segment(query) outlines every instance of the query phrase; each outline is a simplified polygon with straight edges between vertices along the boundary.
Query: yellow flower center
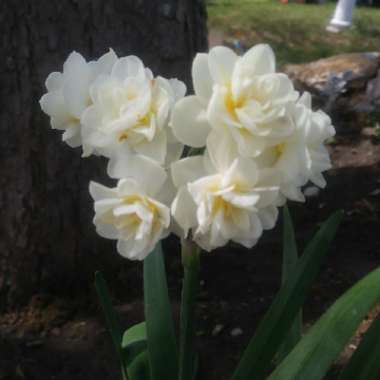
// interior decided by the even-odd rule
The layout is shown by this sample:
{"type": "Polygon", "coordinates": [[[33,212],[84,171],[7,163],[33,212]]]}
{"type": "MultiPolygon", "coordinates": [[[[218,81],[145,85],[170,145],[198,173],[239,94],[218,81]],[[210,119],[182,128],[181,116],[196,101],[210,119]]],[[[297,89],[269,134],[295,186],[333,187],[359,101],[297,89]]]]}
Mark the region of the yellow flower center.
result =
{"type": "Polygon", "coordinates": [[[237,115],[236,110],[237,109],[242,107],[244,103],[244,99],[242,98],[235,100],[232,95],[231,89],[229,88],[225,96],[224,100],[225,106],[228,112],[234,120],[238,119],[237,115]]]}
{"type": "Polygon", "coordinates": [[[274,146],[274,151],[276,158],[277,161],[283,153],[285,149],[285,144],[283,143],[279,144],[278,144],[274,146]]]}
{"type": "Polygon", "coordinates": [[[223,212],[224,216],[228,217],[232,216],[233,212],[234,212],[235,208],[232,204],[226,201],[223,197],[219,196],[214,199],[214,201],[212,206],[212,210],[211,212],[212,216],[215,216],[219,211],[223,212]]]}

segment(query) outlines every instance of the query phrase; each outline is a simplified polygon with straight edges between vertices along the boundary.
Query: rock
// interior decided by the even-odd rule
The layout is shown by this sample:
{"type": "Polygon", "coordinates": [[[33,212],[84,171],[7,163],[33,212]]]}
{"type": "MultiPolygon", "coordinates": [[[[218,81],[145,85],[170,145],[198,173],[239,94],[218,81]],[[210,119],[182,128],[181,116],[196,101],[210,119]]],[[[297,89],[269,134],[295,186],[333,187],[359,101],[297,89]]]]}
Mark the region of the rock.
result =
{"type": "Polygon", "coordinates": [[[371,196],[375,196],[380,195],[380,189],[376,189],[368,194],[371,196]]]}
{"type": "Polygon", "coordinates": [[[224,325],[220,324],[219,324],[215,325],[215,326],[212,332],[212,336],[216,336],[219,335],[220,332],[224,329],[224,325]]]}
{"type": "Polygon", "coordinates": [[[370,52],[366,53],[360,53],[344,54],[318,60],[307,64],[289,65],[285,66],[283,70],[293,81],[297,89],[302,92],[308,90],[313,96],[314,104],[317,108],[321,108],[331,115],[334,122],[337,126],[339,132],[343,132],[347,129],[347,125],[354,129],[363,124],[359,122],[358,118],[360,113],[366,113],[376,111],[380,111],[380,52],[370,52]]]}
{"type": "Polygon", "coordinates": [[[230,334],[232,337],[236,337],[241,335],[243,334],[243,330],[241,328],[237,327],[237,328],[232,329],[230,333],[230,334]]]}

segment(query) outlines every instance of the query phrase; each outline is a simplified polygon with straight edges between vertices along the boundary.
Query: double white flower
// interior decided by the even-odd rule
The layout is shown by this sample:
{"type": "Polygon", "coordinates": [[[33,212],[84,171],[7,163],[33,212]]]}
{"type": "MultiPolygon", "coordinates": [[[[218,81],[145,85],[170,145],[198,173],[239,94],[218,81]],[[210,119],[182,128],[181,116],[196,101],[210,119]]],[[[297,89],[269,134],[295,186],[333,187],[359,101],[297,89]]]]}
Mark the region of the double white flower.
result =
{"type": "Polygon", "coordinates": [[[299,95],[294,89],[292,83],[286,75],[275,72],[275,60],[272,50],[266,45],[256,45],[241,57],[237,56],[232,50],[225,47],[215,47],[207,54],[198,54],[194,60],[192,72],[195,95],[186,98],[178,102],[173,113],[173,130],[177,138],[185,144],[196,147],[204,146],[208,135],[219,129],[223,130],[237,145],[239,154],[248,157],[256,157],[267,147],[275,144],[284,137],[291,135],[295,128],[288,111],[299,95]]]}
{"type": "Polygon", "coordinates": [[[186,91],[185,85],[176,79],[168,80],[161,77],[154,78],[150,70],[145,68],[140,59],[133,56],[118,59],[113,67],[111,73],[99,76],[91,87],[90,94],[92,105],[86,109],[82,116],[81,121],[83,125],[83,139],[91,149],[84,152],[85,156],[91,154],[95,150],[110,158],[112,165],[115,161],[128,160],[132,154],[141,154],[155,160],[160,164],[164,164],[169,150],[170,160],[178,159],[182,152],[182,144],[178,143],[171,135],[168,125],[170,111],[177,100],[183,97],[186,91]]]}
{"type": "Polygon", "coordinates": [[[263,230],[271,228],[275,225],[278,213],[277,209],[274,204],[278,194],[278,188],[275,184],[275,172],[268,170],[259,172],[255,163],[252,159],[239,156],[224,134],[214,134],[209,136],[207,144],[207,155],[189,157],[172,164],[172,176],[174,184],[180,189],[172,205],[172,213],[176,221],[182,228],[186,237],[190,228],[194,238],[201,247],[208,251],[224,245],[230,240],[237,242],[247,247],[252,247],[261,235],[263,230]]]}
{"type": "Polygon", "coordinates": [[[142,260],[151,252],[158,241],[167,236],[169,232],[168,228],[170,223],[170,210],[165,199],[170,191],[165,170],[147,158],[135,156],[131,158],[129,165],[129,174],[126,178],[119,180],[115,188],[109,188],[94,182],[90,182],[90,192],[94,202],[95,215],[94,220],[97,232],[103,237],[117,240],[117,250],[124,257],[135,260],[142,260]]]}

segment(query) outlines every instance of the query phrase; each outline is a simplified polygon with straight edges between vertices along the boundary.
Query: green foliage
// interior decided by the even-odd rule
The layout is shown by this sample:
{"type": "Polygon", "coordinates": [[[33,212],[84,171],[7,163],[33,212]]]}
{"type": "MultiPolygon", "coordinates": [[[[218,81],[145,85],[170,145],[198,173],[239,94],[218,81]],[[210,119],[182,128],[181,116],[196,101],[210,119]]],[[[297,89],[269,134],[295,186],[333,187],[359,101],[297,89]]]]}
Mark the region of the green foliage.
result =
{"type": "Polygon", "coordinates": [[[120,361],[121,369],[123,380],[129,380],[127,368],[123,359],[122,346],[122,336],[121,329],[119,323],[118,318],[112,306],[111,299],[108,291],[107,286],[101,272],[95,272],[95,286],[98,296],[106,321],[107,326],[110,332],[115,349],[117,355],[120,361]]]}
{"type": "MultiPolygon", "coordinates": [[[[298,259],[298,252],[293,225],[288,207],[286,205],[283,210],[283,253],[282,276],[282,284],[284,285],[291,277],[296,270],[298,259]]],[[[302,308],[296,316],[293,324],[283,342],[277,355],[277,361],[281,361],[293,348],[301,338],[302,332],[302,308]]]]}
{"type": "Polygon", "coordinates": [[[145,321],[135,325],[128,329],[124,332],[121,344],[124,363],[128,366],[131,365],[135,358],[143,352],[147,350],[147,344],[146,325],[145,321]]]}
{"type": "MultiPolygon", "coordinates": [[[[268,378],[267,380],[321,380],[324,376],[337,356],[344,347],[362,320],[374,305],[380,301],[380,268],[378,268],[356,284],[333,304],[333,305],[315,324],[310,331],[268,378]]],[[[372,343],[379,343],[374,339],[372,343]]]]}
{"type": "Polygon", "coordinates": [[[363,337],[361,342],[347,366],[343,370],[339,380],[378,380],[380,376],[380,316],[379,314],[376,319],[363,337]]]}
{"type": "Polygon", "coordinates": [[[271,306],[261,322],[254,336],[251,340],[232,378],[234,380],[254,380],[262,379],[269,369],[274,356],[279,349],[293,323],[296,316],[300,311],[308,290],[310,289],[319,271],[322,261],[335,234],[342,217],[342,213],[338,212],[332,216],[326,221],[306,248],[304,253],[298,261],[297,265],[293,272],[292,276],[284,283],[271,306]]]}
{"type": "Polygon", "coordinates": [[[165,267],[161,244],[157,244],[155,249],[150,253],[144,261],[144,303],[149,360],[152,380],[173,380],[177,379],[178,367],[178,358],[175,334],[174,329],[168,293],[165,267]]]}

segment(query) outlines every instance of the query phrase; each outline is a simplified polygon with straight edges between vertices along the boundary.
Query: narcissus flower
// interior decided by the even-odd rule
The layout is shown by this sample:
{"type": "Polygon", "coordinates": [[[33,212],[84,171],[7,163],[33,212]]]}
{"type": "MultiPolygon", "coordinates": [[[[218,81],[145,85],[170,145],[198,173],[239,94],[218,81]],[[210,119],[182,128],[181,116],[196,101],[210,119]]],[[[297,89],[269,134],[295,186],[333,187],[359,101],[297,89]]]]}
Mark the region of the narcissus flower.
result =
{"type": "Polygon", "coordinates": [[[64,64],[63,73],[52,73],[45,82],[49,92],[40,99],[42,109],[51,116],[52,127],[64,130],[63,139],[71,146],[83,145],[83,156],[99,154],[109,158],[107,172],[109,176],[119,180],[115,188],[109,188],[94,182],[90,183],[90,192],[95,202],[95,223],[98,234],[117,241],[118,252],[127,258],[142,260],[152,251],[156,243],[171,231],[184,238],[192,238],[202,248],[209,251],[233,241],[252,248],[265,230],[275,227],[278,215],[278,208],[289,200],[304,201],[302,187],[309,181],[320,187],[325,187],[323,172],[331,167],[329,155],[323,143],[336,133],[329,118],[323,111],[312,111],[310,94],[299,95],[286,75],[275,72],[275,56],[268,45],[256,45],[240,57],[227,47],[214,47],[208,54],[200,53],[194,58],[192,73],[195,95],[185,97],[186,87],[181,81],[154,76],[136,56],[117,58],[112,50],[97,61],[87,63],[78,53],[72,53],[64,64]],[[180,158],[183,152],[184,144],[196,148],[205,148],[202,155],[180,158]],[[170,167],[171,176],[166,175],[170,167]]]}
{"type": "MultiPolygon", "coordinates": [[[[168,80],[161,77],[154,78],[150,70],[145,68],[140,59],[134,56],[122,57],[117,61],[108,75],[100,75],[90,89],[90,96],[92,105],[88,107],[82,116],[81,121],[84,127],[82,135],[88,149],[83,153],[88,156],[95,150],[114,161],[124,160],[128,161],[130,154],[141,154],[163,164],[168,155],[173,159],[178,159],[182,151],[182,144],[172,138],[168,123],[171,110],[175,102],[184,96],[186,89],[185,85],[176,79],[168,80]]],[[[118,165],[114,162],[110,165],[118,165]]]]}
{"type": "Polygon", "coordinates": [[[145,157],[134,156],[129,163],[129,177],[119,180],[115,188],[109,188],[94,182],[90,182],[90,193],[94,201],[95,216],[94,221],[97,232],[105,238],[117,240],[117,250],[122,256],[134,260],[142,260],[151,252],[158,241],[167,236],[170,222],[170,210],[163,199],[167,194],[166,188],[167,176],[164,169],[145,157]]]}
{"type": "Polygon", "coordinates": [[[175,107],[172,120],[174,133],[179,140],[188,146],[201,147],[205,145],[207,137],[212,130],[220,129],[229,134],[230,138],[236,142],[239,154],[248,157],[254,157],[258,155],[269,146],[275,145],[283,138],[292,134],[295,128],[289,110],[298,97],[298,93],[294,89],[291,81],[286,75],[275,72],[275,57],[270,47],[266,45],[257,45],[249,50],[241,57],[237,56],[231,49],[224,47],[215,47],[207,54],[201,53],[196,56],[193,63],[192,73],[195,95],[186,97],[178,102],[175,107]]]}
{"type": "Polygon", "coordinates": [[[83,112],[92,102],[90,96],[90,86],[97,77],[102,74],[108,74],[117,59],[116,54],[111,50],[96,61],[87,62],[79,53],[75,52],[71,53],[63,65],[63,72],[54,72],[49,75],[46,81],[46,87],[48,91],[40,100],[40,104],[43,111],[51,117],[51,125],[53,129],[58,129],[64,131],[62,138],[70,147],[77,147],[82,145],[81,128],[81,124],[80,120],[83,112]]]}
{"type": "Polygon", "coordinates": [[[234,147],[223,134],[219,136],[214,135],[209,137],[207,145],[207,155],[189,157],[172,164],[172,176],[174,184],[179,188],[178,193],[172,205],[172,214],[177,223],[183,228],[185,236],[191,228],[195,240],[203,248],[208,251],[224,245],[230,240],[237,242],[247,247],[252,247],[261,235],[263,230],[274,227],[278,212],[275,204],[278,194],[278,187],[272,184],[276,182],[276,172],[269,170],[259,172],[253,159],[237,156],[234,147]]]}

